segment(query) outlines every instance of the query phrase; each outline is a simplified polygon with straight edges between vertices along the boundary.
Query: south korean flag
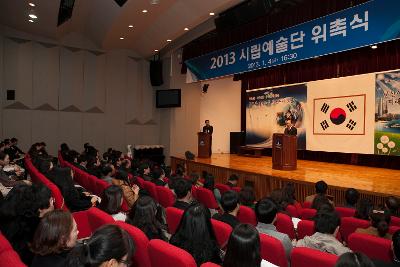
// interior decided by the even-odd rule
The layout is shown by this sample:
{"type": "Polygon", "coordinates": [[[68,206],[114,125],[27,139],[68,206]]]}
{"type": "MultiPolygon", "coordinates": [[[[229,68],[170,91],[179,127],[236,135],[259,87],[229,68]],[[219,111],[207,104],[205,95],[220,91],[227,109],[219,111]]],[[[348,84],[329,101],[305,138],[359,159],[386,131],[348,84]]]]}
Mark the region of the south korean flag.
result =
{"type": "Polygon", "coordinates": [[[364,135],[365,133],[366,94],[361,95],[341,96],[314,99],[313,104],[313,135],[364,135]]]}

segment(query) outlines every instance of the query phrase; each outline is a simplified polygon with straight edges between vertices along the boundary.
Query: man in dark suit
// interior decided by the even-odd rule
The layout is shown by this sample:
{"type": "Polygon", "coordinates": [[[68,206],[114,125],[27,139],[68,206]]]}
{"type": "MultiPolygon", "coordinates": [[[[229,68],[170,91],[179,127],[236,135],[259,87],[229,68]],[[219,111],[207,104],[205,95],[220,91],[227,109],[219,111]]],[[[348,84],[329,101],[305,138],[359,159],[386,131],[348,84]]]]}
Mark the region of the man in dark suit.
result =
{"type": "Polygon", "coordinates": [[[213,126],[211,126],[209,120],[205,120],[205,124],[206,124],[203,128],[203,132],[206,133],[212,134],[213,132],[213,126]]]}
{"type": "Polygon", "coordinates": [[[292,135],[297,136],[297,130],[292,124],[292,120],[290,119],[286,119],[286,126],[284,132],[285,135],[292,135]]]}

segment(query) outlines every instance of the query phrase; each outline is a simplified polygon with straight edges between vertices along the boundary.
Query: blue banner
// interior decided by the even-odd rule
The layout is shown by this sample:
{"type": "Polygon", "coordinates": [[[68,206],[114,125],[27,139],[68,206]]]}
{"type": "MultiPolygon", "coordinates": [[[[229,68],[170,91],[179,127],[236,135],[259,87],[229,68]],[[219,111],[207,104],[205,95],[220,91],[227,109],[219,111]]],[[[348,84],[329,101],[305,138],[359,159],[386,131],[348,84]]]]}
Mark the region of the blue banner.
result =
{"type": "Polygon", "coordinates": [[[339,52],[397,39],[400,35],[400,0],[373,0],[363,4],[307,22],[236,45],[185,61],[190,71],[195,76],[193,80],[204,80],[256,70],[339,52]]]}

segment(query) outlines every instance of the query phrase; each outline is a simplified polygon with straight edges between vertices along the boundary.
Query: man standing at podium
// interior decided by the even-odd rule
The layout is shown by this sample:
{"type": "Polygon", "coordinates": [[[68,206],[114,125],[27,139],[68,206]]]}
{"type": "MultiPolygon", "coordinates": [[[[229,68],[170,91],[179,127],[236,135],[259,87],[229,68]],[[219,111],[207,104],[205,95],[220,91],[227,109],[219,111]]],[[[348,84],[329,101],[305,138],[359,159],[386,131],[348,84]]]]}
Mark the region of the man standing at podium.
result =
{"type": "Polygon", "coordinates": [[[213,130],[213,126],[211,126],[209,120],[205,120],[205,124],[206,124],[203,128],[203,132],[206,133],[211,134],[212,136],[213,130]]]}
{"type": "Polygon", "coordinates": [[[294,125],[293,127],[292,121],[289,117],[287,120],[286,118],[285,124],[286,122],[286,126],[284,132],[285,135],[290,135],[297,136],[297,130],[294,125]]]}

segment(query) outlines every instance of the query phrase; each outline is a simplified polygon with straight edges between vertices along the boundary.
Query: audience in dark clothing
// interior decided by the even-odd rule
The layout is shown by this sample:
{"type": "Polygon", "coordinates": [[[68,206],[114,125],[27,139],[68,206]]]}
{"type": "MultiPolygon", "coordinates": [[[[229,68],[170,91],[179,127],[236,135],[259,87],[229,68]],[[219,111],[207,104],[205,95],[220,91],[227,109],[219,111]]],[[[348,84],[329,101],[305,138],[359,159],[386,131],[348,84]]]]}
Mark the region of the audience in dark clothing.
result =
{"type": "Polygon", "coordinates": [[[176,195],[176,203],[175,201],[174,207],[180,209],[185,210],[192,202],[193,201],[191,192],[192,186],[191,182],[183,178],[178,178],[174,183],[174,191],[176,195]]]}
{"type": "Polygon", "coordinates": [[[237,216],[238,210],[239,212],[238,196],[237,192],[233,191],[226,191],[222,196],[221,201],[221,205],[223,210],[223,214],[217,213],[212,218],[223,222],[228,224],[233,228],[234,228],[240,223],[236,216],[237,216]]]}

